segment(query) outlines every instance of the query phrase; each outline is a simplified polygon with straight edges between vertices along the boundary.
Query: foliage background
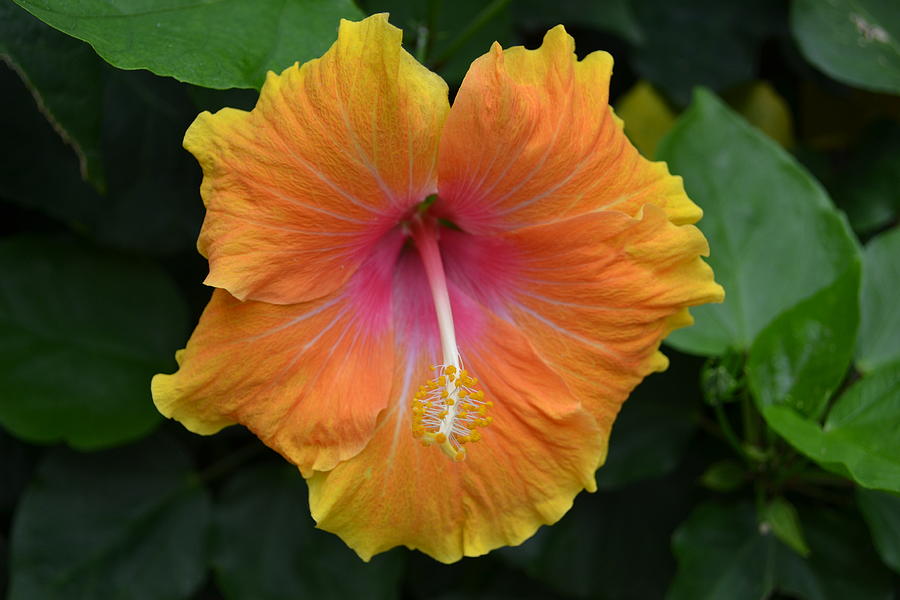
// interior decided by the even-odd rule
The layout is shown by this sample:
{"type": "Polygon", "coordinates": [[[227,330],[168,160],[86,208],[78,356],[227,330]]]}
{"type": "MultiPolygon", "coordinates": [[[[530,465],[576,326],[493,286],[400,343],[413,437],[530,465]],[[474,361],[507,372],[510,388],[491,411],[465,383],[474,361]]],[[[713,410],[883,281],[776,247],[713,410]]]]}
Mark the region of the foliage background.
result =
{"type": "Polygon", "coordinates": [[[522,598],[900,598],[900,228],[900,6],[890,0],[643,0],[475,1],[328,0],[122,1],[4,0],[0,8],[0,133],[0,513],[0,587],[13,600],[73,599],[522,598]],[[579,55],[602,48],[617,58],[611,97],[631,139],[647,155],[666,159],[707,214],[700,225],[711,242],[713,266],[729,297],[724,305],[696,310],[697,325],[669,339],[670,370],[647,379],[627,402],[614,430],[608,464],[598,472],[599,493],[580,495],[568,516],[522,545],[447,567],[399,548],[364,564],[335,537],[314,529],[306,507],[305,486],[297,473],[240,427],[203,439],[156,415],[149,394],[149,376],[174,370],[173,351],[182,346],[211,292],[202,286],[206,264],[193,248],[202,217],[199,167],[181,146],[182,134],[199,110],[253,106],[263,74],[317,56],[334,40],[338,17],[356,18],[383,10],[403,29],[408,48],[457,88],[470,62],[494,41],[536,47],[545,30],[561,21],[575,37],[579,55]]]}

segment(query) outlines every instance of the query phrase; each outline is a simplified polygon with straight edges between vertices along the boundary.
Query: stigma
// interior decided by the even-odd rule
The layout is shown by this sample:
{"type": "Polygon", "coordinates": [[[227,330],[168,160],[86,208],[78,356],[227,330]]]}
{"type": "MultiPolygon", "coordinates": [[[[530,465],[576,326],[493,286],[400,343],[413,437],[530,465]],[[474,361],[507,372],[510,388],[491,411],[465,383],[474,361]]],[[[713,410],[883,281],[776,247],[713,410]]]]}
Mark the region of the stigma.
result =
{"type": "Polygon", "coordinates": [[[426,222],[421,215],[417,215],[409,225],[409,231],[421,258],[434,302],[441,345],[442,361],[431,368],[435,376],[420,386],[410,402],[412,434],[425,446],[436,445],[449,457],[456,461],[465,460],[467,453],[465,445],[482,439],[478,429],[489,425],[493,419],[487,414],[493,403],[485,400],[484,392],[478,388],[478,381],[462,367],[462,362],[456,340],[454,324],[445,274],[437,240],[438,229],[435,223],[426,222]]]}

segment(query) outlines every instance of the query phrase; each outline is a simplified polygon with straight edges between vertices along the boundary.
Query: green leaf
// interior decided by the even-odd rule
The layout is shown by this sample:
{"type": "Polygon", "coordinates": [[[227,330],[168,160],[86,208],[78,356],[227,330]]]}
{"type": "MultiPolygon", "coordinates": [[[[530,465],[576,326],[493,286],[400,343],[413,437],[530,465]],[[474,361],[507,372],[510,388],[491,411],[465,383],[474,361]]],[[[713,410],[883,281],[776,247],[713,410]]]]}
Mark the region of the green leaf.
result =
{"type": "Polygon", "coordinates": [[[849,85],[877,91],[900,93],[900,7],[895,0],[797,0],[793,5],[791,20],[792,30],[801,50],[808,60],[830,76],[849,85]]]}
{"type": "Polygon", "coordinates": [[[859,317],[860,264],[857,258],[835,282],[780,315],[758,335],[751,349],[747,368],[748,380],[758,406],[781,404],[793,407],[801,414],[817,419],[823,414],[833,393],[841,383],[851,362],[859,317]]]}
{"type": "Polygon", "coordinates": [[[593,0],[569,0],[562,2],[548,2],[544,0],[518,0],[513,3],[516,20],[524,29],[537,30],[549,28],[561,23],[568,27],[578,26],[591,28],[615,34],[632,43],[641,43],[645,37],[634,13],[633,0],[607,0],[603,2],[597,2],[593,0]]]}
{"type": "Polygon", "coordinates": [[[199,198],[200,170],[191,156],[180,147],[184,132],[197,112],[182,86],[173,81],[155,77],[148,73],[116,71],[104,65],[103,140],[108,192],[104,197],[82,181],[75,158],[37,109],[29,93],[16,77],[0,65],[0,125],[8,151],[0,165],[0,198],[38,210],[63,221],[75,230],[104,244],[152,255],[169,255],[194,245],[202,216],[202,203],[199,198]]]}
{"type": "Polygon", "coordinates": [[[763,520],[772,530],[776,537],[800,555],[806,558],[810,553],[810,549],[806,542],[797,512],[793,505],[781,496],[770,501],[766,507],[763,520]]]}
{"type": "Polygon", "coordinates": [[[371,0],[365,3],[367,13],[388,12],[391,22],[404,30],[404,41],[409,51],[418,56],[425,55],[425,64],[440,75],[452,85],[461,82],[473,60],[487,52],[495,40],[507,48],[513,40],[512,16],[508,5],[497,6],[497,2],[487,2],[483,0],[455,0],[452,4],[423,0],[371,0]],[[485,19],[477,28],[469,30],[469,26],[483,18],[485,19]],[[467,31],[472,33],[465,39],[459,40],[467,31]]]}
{"type": "Polygon", "coordinates": [[[78,159],[52,127],[44,115],[40,113],[30,93],[20,78],[0,62],[0,125],[3,136],[4,157],[0,164],[0,199],[35,209],[61,220],[80,230],[84,230],[97,219],[104,201],[94,188],[82,181],[78,159]]]}
{"type": "Polygon", "coordinates": [[[857,489],[857,500],[863,515],[867,523],[876,548],[882,560],[895,571],[900,573],[900,496],[885,492],[861,489],[857,489]]]}
{"type": "Polygon", "coordinates": [[[748,504],[731,506],[707,503],[699,506],[673,536],[672,547],[678,563],[678,571],[666,598],[670,600],[699,600],[725,598],[736,600],[764,598],[774,590],[777,544],[775,537],[760,531],[754,509],[748,504]]]}
{"type": "Polygon", "coordinates": [[[666,372],[654,374],[643,381],[633,392],[617,417],[612,431],[607,461],[597,474],[597,486],[602,489],[615,489],[642,480],[660,477],[669,473],[677,467],[695,430],[692,411],[700,403],[688,390],[694,390],[698,365],[696,359],[673,353],[670,357],[672,365],[666,372]],[[682,393],[674,396],[669,392],[673,389],[686,390],[682,393]]]}
{"type": "Polygon", "coordinates": [[[721,492],[728,492],[736,490],[744,484],[748,479],[748,475],[745,468],[740,464],[732,460],[722,460],[711,465],[700,477],[700,483],[705,487],[714,491],[721,492]]]}
{"type": "MultiPolygon", "coordinates": [[[[720,90],[754,79],[760,54],[759,48],[764,37],[780,26],[782,8],[777,0],[733,0],[727,3],[716,0],[682,0],[678,2],[667,0],[634,0],[633,7],[639,28],[646,33],[636,46],[632,59],[632,66],[640,77],[649,81],[680,107],[690,102],[691,90],[698,85],[720,90]]],[[[595,3],[599,7],[605,3],[595,3]]]]}
{"type": "Polygon", "coordinates": [[[572,509],[562,520],[551,527],[539,529],[537,535],[519,547],[501,550],[501,554],[507,561],[524,569],[527,574],[567,597],[582,598],[661,598],[674,571],[674,563],[668,548],[668,542],[674,530],[689,511],[693,487],[690,478],[680,474],[654,481],[640,483],[618,491],[578,496],[572,509]]]}
{"type": "Polygon", "coordinates": [[[783,546],[779,548],[777,563],[777,589],[791,597],[812,600],[843,600],[861,598],[868,600],[890,600],[894,598],[889,571],[881,564],[869,538],[865,525],[855,511],[845,509],[837,510],[811,507],[800,511],[800,520],[810,547],[810,556],[805,559],[783,546]]]}
{"type": "Polygon", "coordinates": [[[403,555],[397,551],[375,557],[370,563],[364,563],[336,536],[316,529],[308,511],[306,487],[298,471],[287,465],[247,468],[229,480],[215,511],[212,562],[218,583],[226,598],[237,600],[291,600],[299,598],[333,599],[354,598],[380,599],[397,598],[399,581],[403,568],[403,555]]]}
{"type": "Polygon", "coordinates": [[[886,363],[900,358],[900,303],[897,298],[900,291],[900,228],[895,228],[869,241],[865,249],[861,301],[861,326],[856,351],[857,363],[862,371],[869,372],[886,363]]]}
{"type": "Polygon", "coordinates": [[[34,458],[30,448],[23,444],[0,429],[0,477],[0,515],[12,510],[16,503],[29,478],[33,468],[34,458]]]}
{"type": "Polygon", "coordinates": [[[703,355],[720,355],[729,349],[748,350],[759,333],[781,313],[834,283],[858,258],[856,243],[844,219],[837,213],[821,186],[781,147],[736,115],[711,93],[701,90],[661,145],[658,157],[667,161],[672,171],[683,176],[689,195],[706,213],[699,225],[710,242],[711,254],[708,260],[726,291],[725,303],[692,308],[696,325],[673,333],[666,342],[682,350],[703,355]]]}
{"type": "Polygon", "coordinates": [[[800,518],[809,542],[810,556],[807,561],[778,541],[768,523],[760,524],[750,504],[728,505],[708,503],[699,506],[673,536],[673,549],[678,561],[678,572],[667,597],[671,600],[698,600],[726,598],[730,600],[755,600],[766,597],[777,591],[808,600],[843,600],[848,598],[887,599],[891,598],[891,584],[888,571],[880,565],[866,537],[865,528],[855,515],[823,510],[801,511],[800,518]]]}
{"type": "Polygon", "coordinates": [[[40,108],[62,138],[72,146],[79,159],[81,175],[101,191],[106,187],[100,146],[101,114],[101,69],[102,63],[90,47],[47,26],[12,3],[2,3],[0,7],[0,54],[5,55],[25,82],[40,108]]]}
{"type": "Polygon", "coordinates": [[[154,265],[105,253],[63,239],[20,237],[0,241],[0,380],[0,424],[26,441],[43,442],[65,441],[77,448],[91,449],[118,444],[146,435],[161,419],[150,400],[149,377],[158,372],[168,372],[172,367],[172,351],[183,343],[187,318],[182,298],[168,277],[154,265]]]}
{"type": "Polygon", "coordinates": [[[212,88],[260,88],[268,71],[280,72],[297,61],[305,62],[324,53],[335,39],[340,18],[359,19],[363,16],[350,0],[259,0],[252,2],[229,0],[210,2],[199,0],[148,0],[138,3],[110,3],[103,0],[83,0],[75,4],[62,0],[14,0],[21,6],[46,23],[74,37],[88,42],[103,59],[120,69],[146,69],[158,75],[169,76],[181,81],[212,88]]]}
{"type": "Polygon", "coordinates": [[[203,205],[199,197],[200,171],[194,159],[181,146],[184,132],[197,114],[183,86],[173,81],[155,77],[145,72],[125,72],[109,69],[106,81],[105,98],[104,141],[107,147],[109,201],[94,223],[92,235],[102,243],[151,255],[169,255],[181,250],[194,249],[203,214],[203,205]]]}
{"type": "Polygon", "coordinates": [[[188,455],[171,439],[156,436],[135,445],[85,456],[65,449],[55,449],[44,460],[22,498],[12,524],[10,600],[71,600],[75,598],[126,598],[130,600],[176,600],[189,597],[202,583],[205,573],[207,535],[211,509],[207,493],[195,483],[188,455]]]}
{"type": "Polygon", "coordinates": [[[763,414],[768,424],[797,449],[829,470],[852,478],[863,487],[900,492],[900,361],[884,366],[855,383],[835,403],[822,426],[801,416],[792,408],[780,405],[770,405],[763,408],[763,414]]]}
{"type": "Polygon", "coordinates": [[[900,123],[888,120],[881,120],[868,127],[864,134],[847,157],[842,169],[833,174],[832,192],[837,204],[846,214],[855,231],[866,234],[882,229],[897,219],[900,208],[900,123]]]}

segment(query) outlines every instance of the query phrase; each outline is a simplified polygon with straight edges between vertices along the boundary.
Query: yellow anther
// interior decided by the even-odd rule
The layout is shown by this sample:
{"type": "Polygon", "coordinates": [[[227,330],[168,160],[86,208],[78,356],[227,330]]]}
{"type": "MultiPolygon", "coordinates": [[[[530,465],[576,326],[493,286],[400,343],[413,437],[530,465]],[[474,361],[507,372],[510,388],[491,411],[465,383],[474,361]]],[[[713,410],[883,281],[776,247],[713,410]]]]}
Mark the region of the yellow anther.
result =
{"type": "Polygon", "coordinates": [[[486,415],[492,404],[484,401],[484,392],[474,387],[478,380],[456,365],[439,365],[431,367],[436,371],[434,377],[419,387],[410,404],[412,436],[422,442],[423,446],[437,445],[444,454],[456,461],[466,460],[466,451],[460,446],[481,440],[480,428],[491,424],[491,418],[486,415]]]}

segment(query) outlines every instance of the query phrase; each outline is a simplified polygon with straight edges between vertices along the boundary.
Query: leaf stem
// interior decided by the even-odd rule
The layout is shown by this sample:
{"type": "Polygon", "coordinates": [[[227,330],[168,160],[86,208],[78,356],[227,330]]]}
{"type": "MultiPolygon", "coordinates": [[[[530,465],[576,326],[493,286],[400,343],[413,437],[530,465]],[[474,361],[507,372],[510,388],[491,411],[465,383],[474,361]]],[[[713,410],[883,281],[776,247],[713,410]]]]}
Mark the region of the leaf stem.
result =
{"type": "Polygon", "coordinates": [[[735,433],[729,420],[722,404],[717,402],[713,406],[718,424],[725,439],[734,450],[740,456],[748,463],[752,462],[746,452],[740,440],[735,433]]]}
{"type": "Polygon", "coordinates": [[[444,65],[470,38],[509,4],[510,0],[493,0],[484,7],[462,31],[453,39],[439,56],[433,60],[432,65],[433,69],[438,69],[444,65]]]}
{"type": "Polygon", "coordinates": [[[218,478],[231,472],[241,465],[255,456],[263,450],[264,446],[257,442],[253,442],[241,447],[208,466],[198,473],[196,478],[199,484],[206,484],[218,478]]]}
{"type": "Polygon", "coordinates": [[[760,438],[757,417],[750,394],[746,393],[746,388],[740,396],[740,402],[744,436],[747,443],[755,446],[759,444],[760,438]]]}

